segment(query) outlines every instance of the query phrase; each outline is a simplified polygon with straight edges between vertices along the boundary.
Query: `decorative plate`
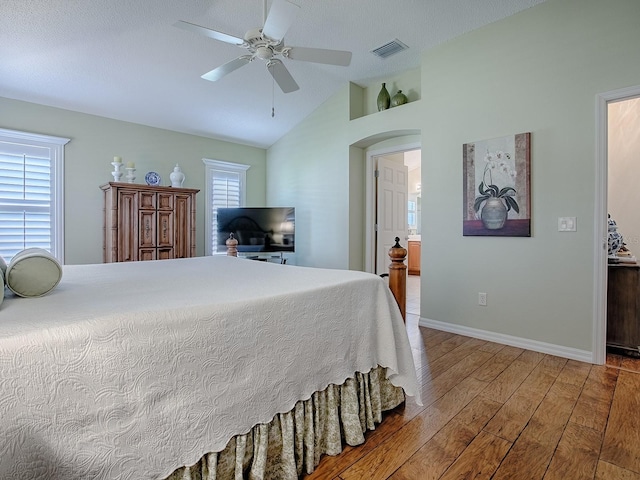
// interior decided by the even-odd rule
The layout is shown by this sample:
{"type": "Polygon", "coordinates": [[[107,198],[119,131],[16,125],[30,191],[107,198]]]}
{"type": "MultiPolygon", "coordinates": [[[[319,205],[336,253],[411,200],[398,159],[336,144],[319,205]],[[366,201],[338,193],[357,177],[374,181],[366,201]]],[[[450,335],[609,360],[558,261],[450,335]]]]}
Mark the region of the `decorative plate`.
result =
{"type": "Polygon", "coordinates": [[[155,172],[151,171],[145,175],[145,180],[148,185],[152,186],[156,186],[160,185],[161,181],[161,178],[159,174],[155,172]]]}

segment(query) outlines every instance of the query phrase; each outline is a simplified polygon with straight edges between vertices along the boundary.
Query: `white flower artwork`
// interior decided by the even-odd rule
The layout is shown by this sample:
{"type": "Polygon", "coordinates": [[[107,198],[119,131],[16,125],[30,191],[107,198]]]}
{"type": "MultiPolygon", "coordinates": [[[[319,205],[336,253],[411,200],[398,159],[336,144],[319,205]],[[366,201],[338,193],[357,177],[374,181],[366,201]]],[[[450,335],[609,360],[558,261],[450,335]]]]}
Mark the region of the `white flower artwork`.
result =
{"type": "Polygon", "coordinates": [[[530,132],[463,144],[464,202],[463,235],[474,235],[530,236],[530,132]]]}

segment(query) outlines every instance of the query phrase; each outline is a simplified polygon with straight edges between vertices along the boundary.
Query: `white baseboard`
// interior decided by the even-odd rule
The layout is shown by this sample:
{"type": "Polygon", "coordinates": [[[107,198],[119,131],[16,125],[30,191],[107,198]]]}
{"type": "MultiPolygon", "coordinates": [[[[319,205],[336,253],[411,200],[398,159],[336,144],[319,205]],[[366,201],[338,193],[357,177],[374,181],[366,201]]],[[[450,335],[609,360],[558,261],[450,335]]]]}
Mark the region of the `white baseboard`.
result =
{"type": "Polygon", "coordinates": [[[539,352],[588,363],[593,363],[593,352],[522,338],[488,331],[465,326],[457,325],[424,318],[420,316],[419,325],[425,327],[471,337],[539,352]]]}

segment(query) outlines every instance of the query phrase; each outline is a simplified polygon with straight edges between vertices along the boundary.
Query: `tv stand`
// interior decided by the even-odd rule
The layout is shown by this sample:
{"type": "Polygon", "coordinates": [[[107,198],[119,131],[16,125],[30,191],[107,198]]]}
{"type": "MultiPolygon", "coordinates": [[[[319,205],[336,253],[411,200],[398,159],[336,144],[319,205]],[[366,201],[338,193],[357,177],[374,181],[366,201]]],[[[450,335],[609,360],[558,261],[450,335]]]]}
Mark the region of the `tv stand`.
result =
{"type": "Polygon", "coordinates": [[[283,252],[267,252],[263,253],[246,253],[239,255],[247,259],[259,261],[286,264],[287,259],[284,257],[283,252]]]}

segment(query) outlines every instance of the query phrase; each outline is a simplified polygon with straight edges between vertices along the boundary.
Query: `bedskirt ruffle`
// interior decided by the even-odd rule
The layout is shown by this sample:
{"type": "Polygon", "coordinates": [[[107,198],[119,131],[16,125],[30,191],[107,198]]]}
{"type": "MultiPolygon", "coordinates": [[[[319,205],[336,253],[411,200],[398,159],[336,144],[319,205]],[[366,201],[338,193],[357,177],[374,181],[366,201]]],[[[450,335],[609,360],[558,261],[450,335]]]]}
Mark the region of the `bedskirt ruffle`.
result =
{"type": "Polygon", "coordinates": [[[223,451],[205,454],[196,465],[176,469],[166,480],[240,480],[246,478],[258,480],[275,480],[298,479],[305,473],[309,474],[315,469],[323,455],[336,455],[340,453],[345,443],[352,446],[363,443],[365,431],[375,429],[375,425],[381,423],[383,412],[395,408],[405,400],[403,389],[392,385],[386,378],[386,369],[378,366],[367,373],[357,373],[340,385],[329,385],[325,390],[314,393],[310,399],[298,402],[291,411],[276,415],[270,423],[255,425],[249,433],[232,437],[223,451]]]}

